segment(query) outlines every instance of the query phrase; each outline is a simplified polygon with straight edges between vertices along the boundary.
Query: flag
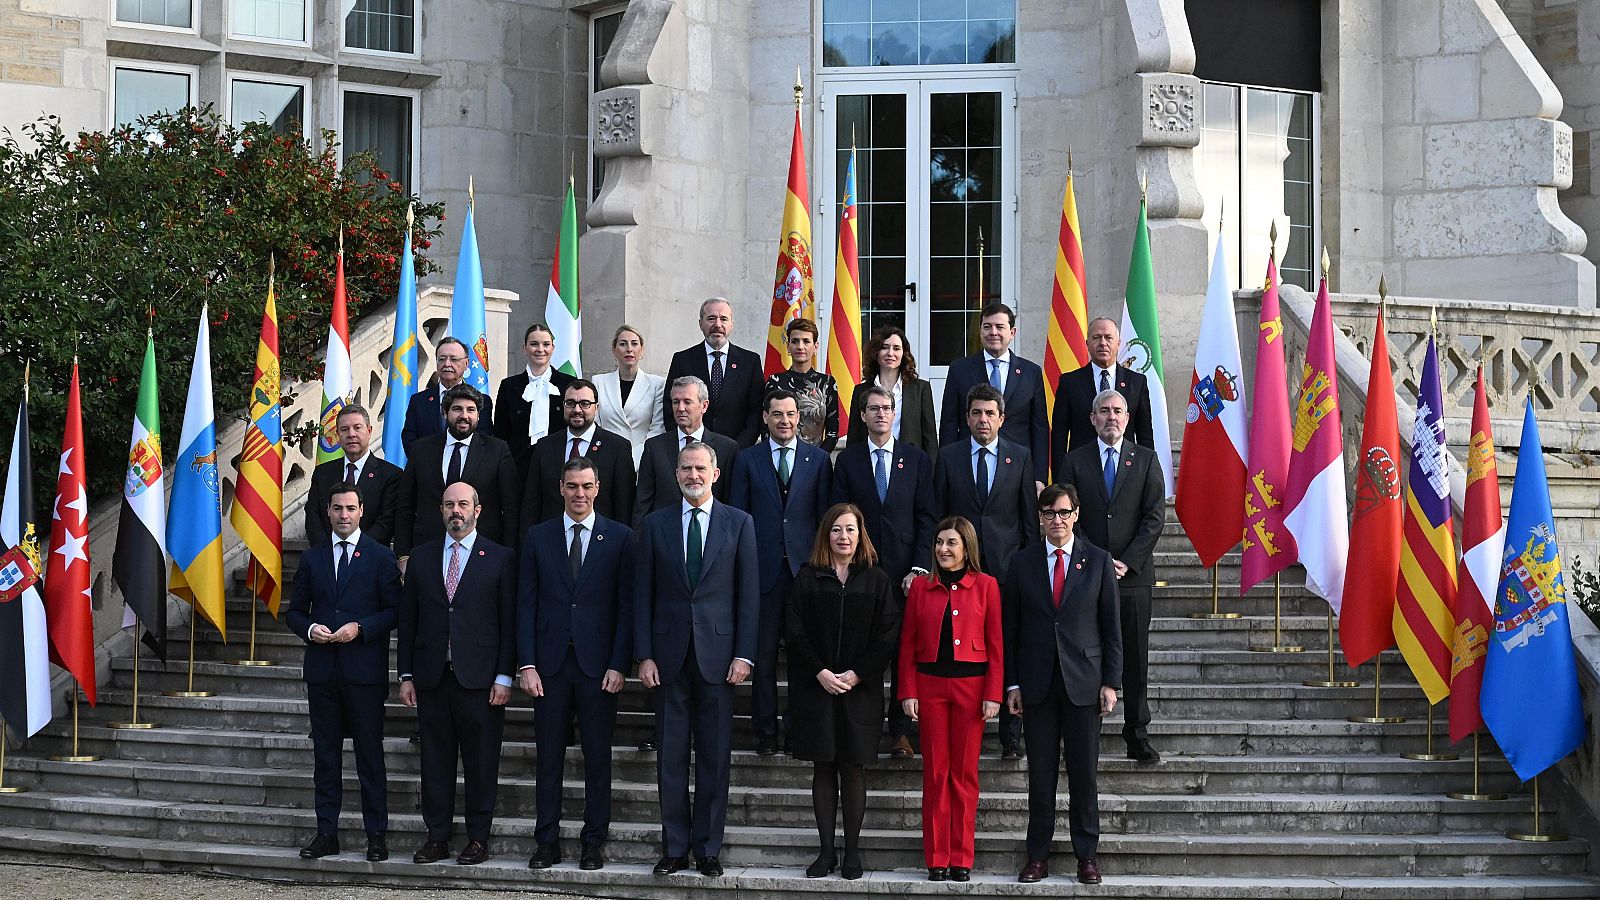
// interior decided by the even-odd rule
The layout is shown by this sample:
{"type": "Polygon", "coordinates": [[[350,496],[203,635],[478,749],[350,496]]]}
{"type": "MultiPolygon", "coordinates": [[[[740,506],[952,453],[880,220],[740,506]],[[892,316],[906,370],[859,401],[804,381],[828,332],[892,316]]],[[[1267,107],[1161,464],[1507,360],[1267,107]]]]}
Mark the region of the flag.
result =
{"type": "Polygon", "coordinates": [[[1418,386],[1416,416],[1413,430],[1411,460],[1406,487],[1400,570],[1392,619],[1395,642],[1431,704],[1447,698],[1455,622],[1453,611],[1456,592],[1456,562],[1449,478],[1449,456],[1445,444],[1442,398],[1435,341],[1430,335],[1418,386]]]}
{"type": "Polygon", "coordinates": [[[1200,326],[1182,443],[1183,450],[1176,488],[1175,511],[1204,567],[1211,567],[1239,542],[1245,525],[1244,503],[1248,449],[1248,429],[1244,397],[1246,392],[1237,329],[1226,264],[1224,240],[1219,233],[1200,326]]]}
{"type": "Polygon", "coordinates": [[[96,687],[93,610],[91,604],[91,572],[88,554],[88,505],[78,366],[75,359],[70,382],[59,467],[44,588],[44,603],[51,647],[50,660],[73,674],[91,705],[96,704],[96,687]]]}
{"type": "Polygon", "coordinates": [[[1070,159],[1058,236],[1044,366],[1047,418],[1054,420],[1055,389],[1062,375],[1088,365],[1087,340],[1086,271],[1070,159]]]}
{"type": "Polygon", "coordinates": [[[1479,702],[1490,629],[1495,616],[1489,599],[1496,596],[1500,559],[1505,543],[1505,528],[1501,508],[1495,450],[1482,364],[1478,368],[1470,442],[1467,457],[1467,484],[1462,520],[1462,553],[1454,619],[1449,710],[1451,741],[1459,741],[1484,725],[1479,702]]]}
{"type": "Polygon", "coordinates": [[[551,357],[551,367],[574,377],[582,377],[581,351],[582,335],[578,281],[578,231],[573,180],[569,177],[551,270],[545,310],[545,320],[554,337],[554,350],[551,357]]]}
{"type": "Polygon", "coordinates": [[[401,255],[401,270],[396,305],[396,314],[387,377],[387,390],[383,418],[383,454],[385,459],[403,468],[407,459],[402,437],[406,413],[411,397],[417,393],[418,345],[419,325],[412,239],[413,210],[408,206],[406,232],[401,255]]]}
{"type": "Polygon", "coordinates": [[[179,448],[174,464],[173,487],[167,525],[167,546],[171,556],[170,592],[188,601],[217,628],[226,640],[225,601],[219,488],[210,367],[208,311],[204,306],[201,311],[179,448]]]}
{"type": "Polygon", "coordinates": [[[807,204],[808,191],[800,113],[797,108],[795,115],[787,186],[782,218],[764,368],[764,374],[768,376],[787,369],[791,363],[786,346],[785,325],[795,319],[816,320],[809,208],[807,204]]]}
{"type": "Polygon", "coordinates": [[[840,435],[848,435],[850,423],[849,413],[854,391],[862,379],[859,269],[857,240],[858,216],[855,169],[856,154],[853,147],[847,164],[835,264],[832,306],[829,317],[829,338],[827,371],[837,382],[841,414],[840,435]]]}
{"type": "Polygon", "coordinates": [[[1157,300],[1149,241],[1146,202],[1142,197],[1131,257],[1122,328],[1122,365],[1144,375],[1148,383],[1155,450],[1160,462],[1167,499],[1173,498],[1176,487],[1171,458],[1171,444],[1165,394],[1164,378],[1157,310],[1157,300]]]}
{"type": "Polygon", "coordinates": [[[1274,257],[1269,253],[1267,276],[1262,298],[1256,339],[1255,392],[1250,405],[1252,413],[1248,443],[1247,481],[1244,496],[1245,528],[1242,544],[1241,595],[1256,584],[1285,570],[1299,554],[1294,537],[1283,523],[1286,510],[1283,503],[1288,477],[1291,440],[1291,421],[1288,409],[1288,385],[1278,288],[1279,284],[1274,257]]]}
{"type": "Polygon", "coordinates": [[[1309,588],[1339,613],[1348,549],[1345,482],[1331,306],[1325,275],[1320,283],[1299,390],[1296,399],[1285,499],[1284,525],[1294,537],[1309,588]]]}
{"type": "Polygon", "coordinates": [[[0,603],[0,717],[13,732],[25,738],[37,733],[53,717],[50,693],[49,644],[45,608],[37,589],[37,576],[45,571],[35,520],[26,379],[8,464],[4,498],[0,506],[0,545],[13,559],[0,570],[0,586],[8,585],[14,598],[0,603]]]}
{"type": "Polygon", "coordinates": [[[237,482],[229,519],[251,556],[248,576],[253,596],[265,602],[270,612],[277,617],[282,595],[283,463],[278,326],[273,285],[270,277],[248,407],[249,418],[237,471],[237,482]]]}
{"type": "Polygon", "coordinates": [[[1570,611],[1537,423],[1530,397],[1527,403],[1494,608],[1494,627],[1484,671],[1481,698],[1482,718],[1520,779],[1528,781],[1581,745],[1586,735],[1569,619],[1570,611]]]}
{"type": "Polygon", "coordinates": [[[486,331],[485,297],[482,270],[475,232],[473,192],[469,181],[469,200],[458,259],[448,334],[455,337],[471,348],[468,354],[468,368],[462,381],[487,395],[490,388],[490,359],[486,331]]]}
{"type": "Polygon", "coordinates": [[[161,660],[166,659],[166,548],[165,472],[162,461],[158,393],[153,335],[147,331],[147,341],[130,441],[117,536],[112,565],[112,577],[122,592],[125,605],[124,628],[135,618],[145,626],[144,641],[161,660]]]}
{"type": "Polygon", "coordinates": [[[336,265],[336,280],[322,386],[322,397],[319,438],[316,460],[318,464],[340,458],[343,452],[337,429],[337,420],[351,393],[352,385],[346,290],[341,231],[340,248],[336,265]]]}
{"type": "Polygon", "coordinates": [[[1373,344],[1361,443],[1356,471],[1356,490],[1349,556],[1362,564],[1346,569],[1339,623],[1340,642],[1348,664],[1357,667],[1394,645],[1393,611],[1400,570],[1403,513],[1399,437],[1394,385],[1386,336],[1384,311],[1380,308],[1373,344]]]}

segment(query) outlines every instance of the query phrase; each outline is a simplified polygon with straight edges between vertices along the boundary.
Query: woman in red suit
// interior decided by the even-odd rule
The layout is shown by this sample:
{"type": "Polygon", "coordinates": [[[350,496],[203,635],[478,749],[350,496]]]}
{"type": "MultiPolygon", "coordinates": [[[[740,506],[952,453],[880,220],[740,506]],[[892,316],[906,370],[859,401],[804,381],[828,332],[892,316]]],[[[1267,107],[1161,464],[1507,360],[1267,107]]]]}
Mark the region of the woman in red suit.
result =
{"type": "Polygon", "coordinates": [[[985,721],[998,715],[1002,695],[1003,657],[1000,597],[997,580],[981,572],[977,537],[969,520],[958,516],[945,518],[935,529],[933,574],[915,579],[905,604],[898,661],[902,708],[911,719],[920,722],[924,799],[922,809],[925,859],[931,881],[968,881],[974,856],[979,750],[985,721]]]}

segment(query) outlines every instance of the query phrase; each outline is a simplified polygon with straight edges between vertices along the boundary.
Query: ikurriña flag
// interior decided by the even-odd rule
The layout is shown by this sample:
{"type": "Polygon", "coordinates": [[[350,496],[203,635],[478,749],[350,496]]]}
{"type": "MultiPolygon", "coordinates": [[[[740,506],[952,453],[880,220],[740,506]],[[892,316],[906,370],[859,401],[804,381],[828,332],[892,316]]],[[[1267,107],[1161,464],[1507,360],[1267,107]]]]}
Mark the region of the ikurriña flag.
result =
{"type": "Polygon", "coordinates": [[[70,381],[51,528],[50,547],[43,590],[52,661],[72,673],[91,705],[96,704],[96,682],[88,532],[88,501],[78,365],[75,358],[70,381]]]}
{"type": "Polygon", "coordinates": [[[1406,486],[1399,576],[1392,619],[1395,642],[1431,704],[1439,702],[1450,694],[1449,678],[1455,622],[1452,612],[1456,593],[1456,557],[1451,510],[1450,483],[1436,345],[1430,335],[1418,385],[1416,417],[1412,435],[1411,463],[1406,486]]]}
{"type": "Polygon", "coordinates": [[[1462,521],[1462,550],[1454,615],[1455,624],[1450,675],[1449,721],[1451,741],[1459,741],[1483,727],[1480,698],[1490,631],[1495,623],[1492,600],[1495,596],[1505,538],[1494,442],[1482,364],[1477,372],[1470,442],[1466,459],[1467,482],[1462,521]]]}
{"type": "Polygon", "coordinates": [[[1393,612],[1400,565],[1403,508],[1397,407],[1383,311],[1380,307],[1373,343],[1361,442],[1356,468],[1355,506],[1350,537],[1350,558],[1361,562],[1346,569],[1339,624],[1340,640],[1348,665],[1359,666],[1394,645],[1393,612]]]}

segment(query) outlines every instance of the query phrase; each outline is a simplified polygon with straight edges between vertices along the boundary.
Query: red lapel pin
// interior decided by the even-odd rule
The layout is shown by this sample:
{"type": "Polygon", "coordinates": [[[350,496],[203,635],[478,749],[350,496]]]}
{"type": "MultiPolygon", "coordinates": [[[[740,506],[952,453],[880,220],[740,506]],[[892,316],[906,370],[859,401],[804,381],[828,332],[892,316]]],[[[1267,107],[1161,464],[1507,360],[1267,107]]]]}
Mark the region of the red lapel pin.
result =
{"type": "Polygon", "coordinates": [[[360,558],[361,554],[361,553],[358,549],[354,554],[355,559],[356,558],[360,558]]]}
{"type": "Polygon", "coordinates": [[[481,557],[486,555],[486,551],[480,549],[477,554],[481,557]]]}
{"type": "Polygon", "coordinates": [[[901,461],[897,463],[897,468],[902,469],[906,466],[905,465],[903,461],[901,461]]]}
{"type": "Polygon", "coordinates": [[[1008,457],[1004,459],[1005,463],[1005,464],[1009,465],[1012,463],[1012,459],[1008,457]]]}
{"type": "Polygon", "coordinates": [[[1081,561],[1080,563],[1075,564],[1075,569],[1080,570],[1083,568],[1081,561]]]}

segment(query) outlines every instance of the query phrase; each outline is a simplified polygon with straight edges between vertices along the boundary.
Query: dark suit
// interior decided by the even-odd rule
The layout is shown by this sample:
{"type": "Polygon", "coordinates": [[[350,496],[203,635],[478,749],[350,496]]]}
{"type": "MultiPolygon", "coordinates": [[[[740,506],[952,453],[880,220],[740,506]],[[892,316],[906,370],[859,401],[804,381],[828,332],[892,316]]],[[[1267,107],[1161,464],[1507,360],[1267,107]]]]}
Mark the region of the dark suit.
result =
{"type": "Polygon", "coordinates": [[[384,704],[388,694],[388,640],[396,625],[401,590],[400,575],[393,553],[363,532],[351,548],[349,563],[336,577],[335,545],[330,537],[302,552],[286,617],[287,626],[307,644],[303,663],[314,751],[315,804],[319,833],[336,837],[342,801],[342,748],[345,737],[351,738],[361,792],[364,826],[368,835],[384,835],[388,821],[383,742],[384,704]],[[335,631],[351,622],[359,623],[360,634],[349,643],[314,643],[308,635],[313,623],[335,631]]]}
{"type": "MultiPolygon", "coordinates": [[[[533,445],[528,440],[529,421],[531,414],[531,403],[522,398],[530,378],[525,370],[504,379],[499,384],[494,402],[493,433],[508,443],[519,472],[526,480],[533,445]]],[[[562,391],[576,378],[551,367],[549,371],[549,383],[558,392],[548,398],[549,406],[548,433],[557,433],[565,428],[562,391]]]]}
{"type": "MultiPolygon", "coordinates": [[[[633,522],[636,528],[647,514],[666,507],[678,507],[683,498],[676,481],[677,458],[683,444],[683,435],[674,425],[669,431],[646,440],[638,469],[633,522]]],[[[716,465],[723,475],[713,486],[713,498],[726,503],[731,486],[733,466],[740,447],[732,439],[703,427],[701,433],[702,441],[710,446],[716,455],[716,465]]]]}
{"type": "MultiPolygon", "coordinates": [[[[633,513],[636,479],[630,442],[624,437],[596,426],[583,455],[595,465],[599,484],[594,510],[601,516],[618,521],[629,521],[633,513]]],[[[562,468],[568,458],[571,436],[564,425],[541,440],[532,449],[521,500],[520,523],[526,528],[562,514],[563,504],[559,490],[562,468]]]]}
{"type": "Polygon", "coordinates": [[[1060,605],[1053,596],[1053,547],[1042,542],[1015,554],[1002,596],[1006,681],[1008,688],[1019,687],[1025,712],[1029,791],[1028,860],[1047,860],[1053,837],[1057,805],[1057,776],[1064,749],[1070,795],[1069,817],[1074,853],[1080,859],[1096,858],[1099,832],[1097,769],[1100,743],[1099,688],[1120,688],[1123,663],[1117,583],[1110,555],[1078,536],[1068,554],[1060,605]]]}
{"type": "MultiPolygon", "coordinates": [[[[740,448],[751,446],[762,432],[761,412],[764,395],[764,379],[761,359],[755,352],[730,344],[725,347],[724,374],[721,388],[712,401],[705,415],[705,424],[708,429],[732,438],[740,448]]],[[[706,347],[704,342],[674,353],[666,379],[668,390],[678,377],[694,375],[710,386],[711,382],[706,347]]],[[[670,404],[664,404],[663,418],[666,431],[671,432],[675,427],[670,404]]]]}
{"type": "MultiPolygon", "coordinates": [[[[369,453],[358,477],[363,506],[363,512],[360,527],[362,534],[385,546],[391,543],[394,535],[402,471],[398,466],[369,453]]],[[[332,488],[344,482],[346,459],[342,457],[319,465],[313,471],[305,508],[305,534],[308,545],[314,547],[329,540],[330,534],[327,509],[332,488]]]]}
{"type": "MultiPolygon", "coordinates": [[[[419,440],[410,451],[401,482],[394,546],[397,556],[407,556],[414,546],[436,537],[443,529],[439,509],[444,489],[445,435],[440,433],[419,440]]],[[[494,542],[512,542],[516,535],[522,485],[509,450],[503,441],[480,432],[470,442],[462,469],[461,479],[476,488],[482,506],[477,530],[494,542]]]]}
{"type": "MultiPolygon", "coordinates": [[[[1097,435],[1090,421],[1094,397],[1099,393],[1095,366],[1088,365],[1060,376],[1055,390],[1054,418],[1051,429],[1051,460],[1058,465],[1062,456],[1069,451],[1094,442],[1097,435]]],[[[1128,435],[1134,442],[1149,447],[1154,447],[1154,443],[1148,383],[1144,375],[1122,366],[1117,365],[1111,386],[1124,396],[1129,416],[1128,435]]]]}
{"type": "Polygon", "coordinates": [[[762,736],[774,736],[778,729],[777,651],[786,618],[783,606],[794,578],[810,557],[822,515],[828,508],[831,495],[832,466],[828,453],[796,438],[788,486],[780,485],[773,459],[773,444],[767,440],[741,450],[735,461],[729,504],[751,514],[755,522],[760,572],[761,603],[759,641],[753,676],[752,718],[755,728],[762,736]]]}
{"type": "MultiPolygon", "coordinates": [[[[1050,436],[1042,369],[1037,364],[1021,357],[1012,349],[1003,394],[1005,401],[1005,420],[1001,428],[1000,437],[1026,448],[1032,457],[1033,480],[1048,483],[1049,451],[1050,436]]],[[[971,437],[966,417],[968,391],[977,385],[990,383],[987,351],[981,352],[956,360],[948,368],[943,397],[940,428],[940,446],[971,437]]]]}
{"type": "Polygon", "coordinates": [[[400,610],[397,668],[402,678],[410,676],[417,693],[417,713],[421,743],[421,806],[428,839],[449,842],[455,797],[456,761],[459,754],[465,785],[465,824],[469,840],[489,840],[496,797],[505,708],[489,705],[489,692],[498,677],[511,678],[515,668],[515,627],[518,573],[514,552],[479,533],[463,564],[453,602],[447,598],[445,576],[446,540],[436,538],[415,548],[409,561],[400,610]]]}
{"type": "Polygon", "coordinates": [[[1103,459],[1098,441],[1068,452],[1058,475],[1059,482],[1075,485],[1079,493],[1081,510],[1077,532],[1128,566],[1128,571],[1119,581],[1124,657],[1124,737],[1130,745],[1146,739],[1150,713],[1147,694],[1148,635],[1151,612],[1151,590],[1154,584],[1153,552],[1165,520],[1165,488],[1161,469],[1155,450],[1124,439],[1111,495],[1107,497],[1103,476],[1103,459]]]}
{"type": "MultiPolygon", "coordinates": [[[[440,404],[441,388],[435,383],[411,397],[408,403],[402,434],[402,446],[410,456],[412,444],[421,437],[443,433],[446,429],[443,410],[440,404]]],[[[479,416],[476,431],[481,434],[494,434],[492,423],[493,403],[486,393],[483,398],[483,408],[478,410],[479,416]]]]}
{"type": "Polygon", "coordinates": [[[569,556],[570,536],[560,515],[528,528],[523,543],[516,628],[519,666],[536,668],[545,694],[535,702],[535,729],[537,744],[537,819],[535,840],[542,845],[558,841],[564,761],[574,712],[583,744],[585,810],[582,842],[605,842],[611,816],[611,743],[617,712],[618,695],[601,690],[602,679],[608,669],[627,675],[632,659],[631,529],[597,514],[576,580],[572,576],[569,556]]]}
{"type": "Polygon", "coordinates": [[[748,515],[726,504],[713,502],[705,532],[701,577],[691,585],[685,564],[685,530],[680,506],[659,510],[644,517],[634,554],[634,656],[654,660],[663,682],[655,694],[659,721],[658,779],[665,856],[719,856],[726,815],[732,738],[733,688],[725,679],[734,658],[755,659],[760,598],[755,526],[748,515]],[[696,791],[691,815],[688,772],[692,736],[696,791]]]}
{"type": "MultiPolygon", "coordinates": [[[[939,447],[938,434],[936,428],[931,383],[921,379],[912,380],[901,378],[901,395],[897,409],[900,420],[900,433],[896,440],[919,448],[931,456],[939,447]]],[[[854,390],[849,411],[851,427],[854,433],[863,433],[864,427],[862,414],[867,396],[866,389],[874,383],[870,379],[854,390]]]]}

